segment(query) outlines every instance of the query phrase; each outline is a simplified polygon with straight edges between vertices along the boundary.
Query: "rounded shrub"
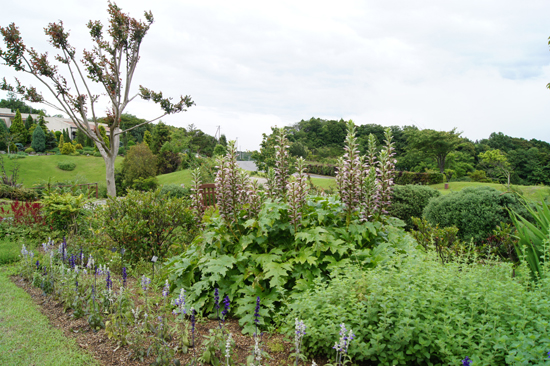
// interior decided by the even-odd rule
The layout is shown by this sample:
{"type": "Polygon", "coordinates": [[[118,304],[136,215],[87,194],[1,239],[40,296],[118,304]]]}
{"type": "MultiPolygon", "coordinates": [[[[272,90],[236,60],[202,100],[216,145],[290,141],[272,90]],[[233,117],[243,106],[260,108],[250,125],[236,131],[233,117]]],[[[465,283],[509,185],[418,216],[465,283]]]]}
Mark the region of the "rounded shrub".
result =
{"type": "Polygon", "coordinates": [[[76,168],[76,164],[71,162],[58,162],[57,166],[58,166],[59,169],[67,171],[71,171],[75,169],[76,168]]]}
{"type": "Polygon", "coordinates": [[[166,184],[161,187],[161,194],[167,197],[172,198],[181,198],[190,196],[192,192],[190,188],[184,187],[180,185],[174,184],[166,184]]]}
{"type": "Polygon", "coordinates": [[[421,217],[424,209],[432,198],[441,196],[441,193],[437,190],[431,187],[418,185],[406,185],[402,186],[398,185],[394,187],[392,194],[392,202],[388,211],[390,215],[402,219],[406,224],[406,229],[409,230],[413,228],[412,217],[421,217]]]}
{"type": "Polygon", "coordinates": [[[435,198],[428,203],[424,210],[424,216],[433,226],[438,224],[443,227],[456,226],[459,230],[458,235],[461,239],[469,241],[471,238],[477,243],[482,243],[490,236],[498,224],[502,222],[509,223],[511,222],[507,208],[512,209],[525,217],[529,217],[529,214],[517,196],[511,193],[503,193],[491,187],[469,187],[465,188],[459,192],[453,192],[448,195],[435,198]]]}
{"type": "Polygon", "coordinates": [[[61,153],[64,155],[68,155],[73,153],[75,152],[75,148],[73,144],[71,143],[64,143],[61,149],[61,153]]]}
{"type": "Polygon", "coordinates": [[[25,149],[25,153],[29,154],[30,153],[35,152],[35,151],[32,147],[28,147],[30,148],[25,149]]]}

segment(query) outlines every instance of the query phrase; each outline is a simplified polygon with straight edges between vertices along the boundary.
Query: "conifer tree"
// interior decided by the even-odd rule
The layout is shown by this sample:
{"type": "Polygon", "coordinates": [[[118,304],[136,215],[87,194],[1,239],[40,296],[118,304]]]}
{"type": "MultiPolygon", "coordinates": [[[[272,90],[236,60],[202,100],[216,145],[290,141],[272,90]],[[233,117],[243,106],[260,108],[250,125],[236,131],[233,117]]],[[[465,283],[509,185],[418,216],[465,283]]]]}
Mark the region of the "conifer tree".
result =
{"type": "Polygon", "coordinates": [[[22,120],[21,112],[17,109],[15,117],[9,130],[11,134],[15,136],[15,142],[26,144],[28,132],[22,120]]]}
{"type": "Polygon", "coordinates": [[[151,148],[153,140],[152,134],[147,130],[146,130],[143,136],[143,142],[150,148],[151,148]]]}
{"type": "Polygon", "coordinates": [[[32,143],[31,145],[33,149],[37,152],[44,152],[46,147],[46,137],[42,129],[39,125],[36,125],[32,137],[32,143]]]}
{"type": "Polygon", "coordinates": [[[47,122],[44,118],[45,116],[43,111],[40,111],[39,116],[37,120],[37,122],[41,127],[45,134],[46,133],[50,130],[46,127],[47,122]]]}
{"type": "Polygon", "coordinates": [[[64,134],[61,134],[60,136],[58,146],[60,150],[63,146],[65,142],[64,139],[64,134]]]}
{"type": "Polygon", "coordinates": [[[34,123],[34,121],[31,115],[29,114],[25,122],[25,127],[28,131],[34,123]]]}

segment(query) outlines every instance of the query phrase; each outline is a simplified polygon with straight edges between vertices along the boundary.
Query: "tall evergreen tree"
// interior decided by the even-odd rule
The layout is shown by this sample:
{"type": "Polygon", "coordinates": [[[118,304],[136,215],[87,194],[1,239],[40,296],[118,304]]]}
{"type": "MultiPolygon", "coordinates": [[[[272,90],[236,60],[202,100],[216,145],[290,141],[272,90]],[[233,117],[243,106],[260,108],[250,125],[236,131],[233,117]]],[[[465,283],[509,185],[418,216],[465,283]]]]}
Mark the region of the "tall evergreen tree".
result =
{"type": "Polygon", "coordinates": [[[64,143],[65,143],[64,138],[64,134],[61,134],[59,138],[59,141],[58,146],[60,150],[62,148],[64,143]]]}
{"type": "Polygon", "coordinates": [[[28,131],[34,123],[34,121],[31,115],[29,114],[26,120],[25,121],[25,127],[28,131]]]}
{"type": "Polygon", "coordinates": [[[34,129],[32,129],[32,127],[35,123],[30,113],[25,121],[25,128],[27,131],[27,139],[26,143],[31,143],[32,141],[32,134],[34,129]]]}
{"type": "Polygon", "coordinates": [[[169,127],[161,121],[155,126],[152,137],[152,144],[151,149],[154,154],[158,154],[163,144],[171,139],[169,127]]]}
{"type": "Polygon", "coordinates": [[[9,134],[9,131],[5,122],[3,119],[0,119],[0,149],[1,151],[5,151],[7,148],[7,146],[5,140],[6,135],[9,134]]]}
{"type": "Polygon", "coordinates": [[[38,124],[34,130],[32,137],[32,143],[31,145],[33,149],[37,152],[44,152],[46,147],[46,138],[44,133],[42,129],[38,124]]]}
{"type": "Polygon", "coordinates": [[[83,147],[86,146],[86,136],[82,130],[78,129],[76,135],[76,139],[77,143],[81,144],[83,147]]]}
{"type": "Polygon", "coordinates": [[[26,144],[28,132],[22,120],[22,118],[21,113],[17,109],[15,117],[9,130],[12,135],[15,135],[15,142],[19,143],[26,144]]]}
{"type": "Polygon", "coordinates": [[[45,115],[43,111],[40,111],[39,116],[37,120],[37,122],[41,127],[45,134],[46,133],[50,130],[46,127],[47,122],[44,117],[45,117],[45,115]]]}
{"type": "Polygon", "coordinates": [[[50,150],[55,148],[56,146],[57,148],[57,139],[55,135],[52,131],[49,131],[46,135],[46,149],[50,150]]]}

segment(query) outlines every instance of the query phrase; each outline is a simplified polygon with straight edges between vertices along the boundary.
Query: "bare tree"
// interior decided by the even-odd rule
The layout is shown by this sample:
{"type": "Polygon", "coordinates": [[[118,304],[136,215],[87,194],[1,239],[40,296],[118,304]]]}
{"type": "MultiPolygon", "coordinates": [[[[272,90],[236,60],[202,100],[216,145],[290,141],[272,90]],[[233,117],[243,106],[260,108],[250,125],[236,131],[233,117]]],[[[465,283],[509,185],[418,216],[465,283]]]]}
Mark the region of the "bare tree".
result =
{"type": "Polygon", "coordinates": [[[27,48],[22,39],[18,27],[13,23],[4,28],[0,26],[0,32],[4,38],[5,50],[0,49],[0,60],[17,71],[33,75],[50,91],[53,98],[47,101],[35,87],[22,85],[16,77],[16,85],[8,84],[5,77],[0,85],[1,90],[15,92],[23,96],[26,101],[42,103],[67,114],[80,130],[96,144],[106,164],[106,178],[108,195],[117,196],[114,177],[114,164],[119,148],[120,135],[130,130],[159,119],[166,115],[185,111],[194,104],[190,96],[181,97],[177,103],[172,103],[171,98],[164,98],[162,92],[155,92],[140,85],[138,94],[131,95],[130,91],[133,77],[139,60],[140,45],[153,21],[152,12],[145,12],[145,21],[139,21],[122,12],[116,4],[108,3],[109,22],[107,31],[108,39],[103,37],[103,25],[98,21],[87,23],[94,45],[93,51],[83,51],[83,60],[77,61],[75,48],[68,43],[69,33],[65,31],[62,21],[51,23],[44,29],[50,44],[60,52],[55,56],[56,64],[52,63],[47,53],[40,54],[32,48],[27,48]],[[121,118],[126,106],[138,96],[159,104],[163,111],[162,115],[123,131],[120,128],[121,118]],[[101,97],[107,98],[109,104],[106,121],[109,131],[108,142],[103,140],[99,130],[98,103],[101,97]],[[102,94],[92,94],[90,80],[98,84],[106,91],[102,94]],[[68,70],[66,79],[59,71],[60,66],[68,70]]]}

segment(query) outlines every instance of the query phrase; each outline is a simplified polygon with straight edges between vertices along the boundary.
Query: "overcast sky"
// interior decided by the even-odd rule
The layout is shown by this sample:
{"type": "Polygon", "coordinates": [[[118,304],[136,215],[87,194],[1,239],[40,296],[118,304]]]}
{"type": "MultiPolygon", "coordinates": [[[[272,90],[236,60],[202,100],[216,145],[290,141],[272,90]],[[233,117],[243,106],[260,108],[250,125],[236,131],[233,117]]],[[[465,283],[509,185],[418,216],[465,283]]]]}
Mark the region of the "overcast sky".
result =
{"type": "MultiPolygon", "coordinates": [[[[550,1],[467,0],[453,1],[407,1],[399,0],[371,1],[145,1],[125,0],[116,2],[127,13],[143,20],[143,10],[152,10],[155,20],[142,45],[141,59],[134,80],[135,90],[141,84],[170,96],[191,95],[196,104],[186,112],[163,118],[167,124],[184,127],[191,124],[214,136],[218,125],[229,140],[237,138],[242,150],[257,149],[263,133],[269,133],[271,126],[284,126],[312,117],[328,119],[353,119],[356,124],[409,125],[439,130],[449,130],[455,127],[471,140],[487,138],[491,132],[502,132],[511,136],[550,141],[550,91],[544,87],[550,82],[550,53],[548,45],[550,1]]],[[[14,21],[19,27],[26,44],[42,52],[50,50],[43,29],[48,23],[61,19],[70,31],[73,45],[80,51],[91,46],[86,26],[87,20],[107,20],[107,1],[51,1],[3,1],[0,25],[5,26],[14,21]]],[[[130,105],[126,112],[151,119],[161,113],[155,104],[139,100],[130,105]]],[[[5,66],[0,66],[0,75],[11,81],[16,74],[5,66]]]]}

